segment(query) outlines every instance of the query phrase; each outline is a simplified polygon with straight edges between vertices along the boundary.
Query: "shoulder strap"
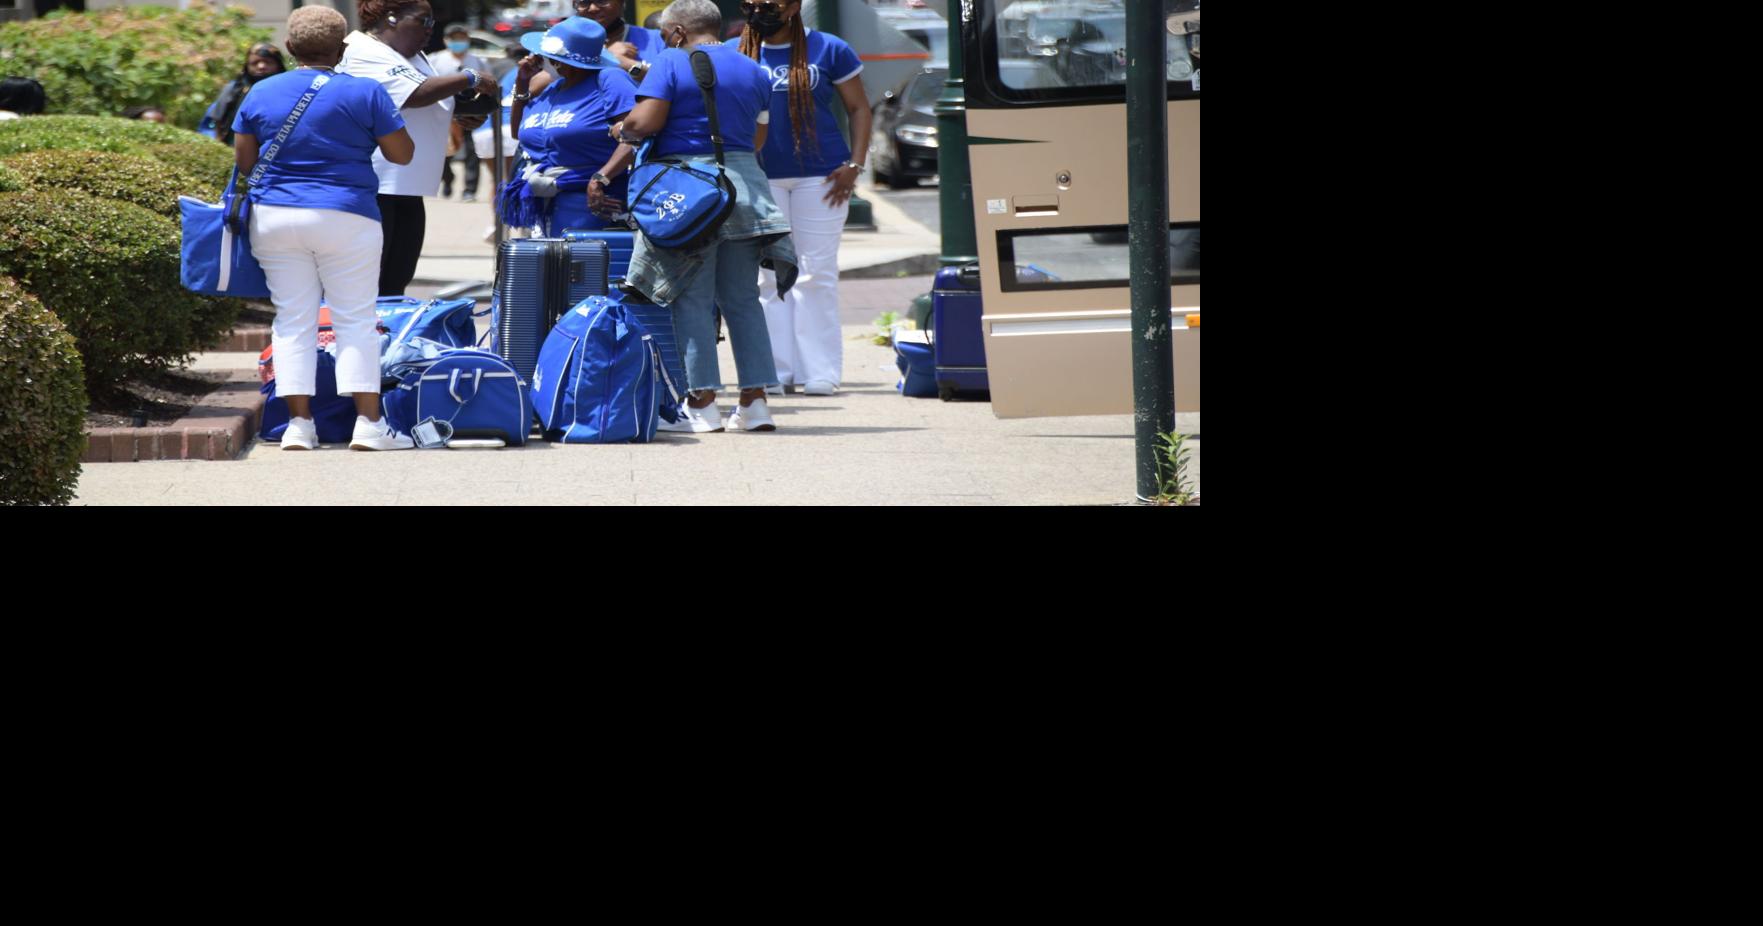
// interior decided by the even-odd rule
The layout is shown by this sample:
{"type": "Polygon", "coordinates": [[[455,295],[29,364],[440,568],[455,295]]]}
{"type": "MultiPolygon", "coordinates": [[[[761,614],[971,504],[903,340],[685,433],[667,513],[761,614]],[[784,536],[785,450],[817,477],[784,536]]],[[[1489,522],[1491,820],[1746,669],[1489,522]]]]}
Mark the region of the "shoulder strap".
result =
{"type": "Polygon", "coordinates": [[[724,149],[718,114],[714,96],[715,72],[709,55],[701,49],[695,49],[691,54],[692,69],[702,93],[708,117],[710,134],[718,164],[724,164],[724,149]]]}
{"type": "Polygon", "coordinates": [[[229,207],[228,223],[237,226],[243,225],[243,210],[252,186],[260,182],[268,167],[292,133],[320,89],[330,81],[331,74],[319,72],[309,89],[297,103],[273,141],[264,151],[251,174],[244,181],[244,188],[238,191],[229,207]]]}

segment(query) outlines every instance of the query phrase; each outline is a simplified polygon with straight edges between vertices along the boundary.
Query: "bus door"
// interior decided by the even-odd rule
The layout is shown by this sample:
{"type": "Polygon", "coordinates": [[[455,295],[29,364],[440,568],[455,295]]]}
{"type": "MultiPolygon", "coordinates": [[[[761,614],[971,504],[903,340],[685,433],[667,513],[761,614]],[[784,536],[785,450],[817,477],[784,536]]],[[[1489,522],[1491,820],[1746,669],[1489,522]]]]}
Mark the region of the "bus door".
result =
{"type": "MultiPolygon", "coordinates": [[[[1127,220],[1130,191],[1127,186],[1124,4],[1120,1],[977,0],[974,25],[963,30],[972,187],[982,292],[986,361],[994,413],[1003,418],[1130,413],[1133,408],[1127,220]]],[[[1198,0],[1166,0],[1171,298],[1177,411],[1199,411],[1200,90],[1198,0]]]]}

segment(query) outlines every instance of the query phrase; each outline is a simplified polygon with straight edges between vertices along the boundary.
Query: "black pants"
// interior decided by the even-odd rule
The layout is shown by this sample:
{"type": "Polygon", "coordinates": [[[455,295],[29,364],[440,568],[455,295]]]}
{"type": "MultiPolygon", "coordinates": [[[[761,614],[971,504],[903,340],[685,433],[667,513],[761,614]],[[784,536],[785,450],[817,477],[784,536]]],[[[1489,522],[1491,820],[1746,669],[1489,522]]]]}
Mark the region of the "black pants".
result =
{"type": "Polygon", "coordinates": [[[379,194],[377,200],[381,214],[383,245],[378,293],[382,296],[401,296],[414,277],[422,249],[426,226],[426,214],[423,197],[379,194]]]}

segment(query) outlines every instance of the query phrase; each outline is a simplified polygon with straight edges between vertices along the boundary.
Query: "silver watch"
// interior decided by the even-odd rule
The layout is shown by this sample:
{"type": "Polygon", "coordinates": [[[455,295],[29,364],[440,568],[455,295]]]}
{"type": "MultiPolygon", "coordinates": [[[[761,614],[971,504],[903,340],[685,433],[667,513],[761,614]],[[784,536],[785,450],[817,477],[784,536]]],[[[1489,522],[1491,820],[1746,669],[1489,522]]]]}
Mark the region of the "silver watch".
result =
{"type": "Polygon", "coordinates": [[[849,167],[855,169],[860,173],[865,169],[863,165],[858,163],[853,160],[847,160],[842,163],[841,167],[849,167]]]}

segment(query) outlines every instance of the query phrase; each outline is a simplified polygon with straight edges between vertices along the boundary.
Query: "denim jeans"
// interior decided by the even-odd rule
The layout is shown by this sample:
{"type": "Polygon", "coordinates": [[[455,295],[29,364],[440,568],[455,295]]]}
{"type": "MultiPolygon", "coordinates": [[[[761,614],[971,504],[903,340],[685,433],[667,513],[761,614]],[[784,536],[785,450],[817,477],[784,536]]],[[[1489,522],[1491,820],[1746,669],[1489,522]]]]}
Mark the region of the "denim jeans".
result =
{"type": "Polygon", "coordinates": [[[765,316],[760,300],[758,273],[762,243],[761,239],[725,240],[707,250],[702,267],[672,306],[676,334],[682,345],[690,390],[719,390],[722,386],[717,352],[714,310],[719,304],[734,356],[741,388],[757,388],[778,383],[765,316]]]}

